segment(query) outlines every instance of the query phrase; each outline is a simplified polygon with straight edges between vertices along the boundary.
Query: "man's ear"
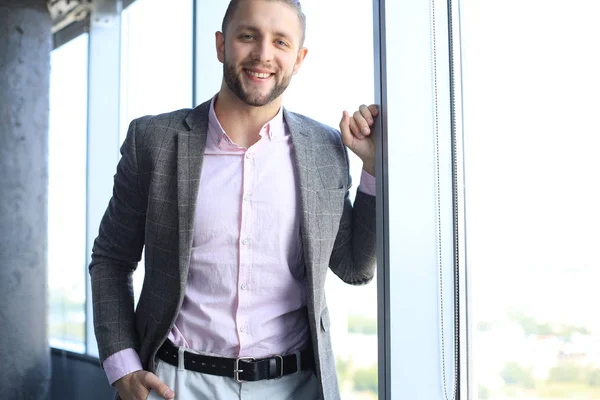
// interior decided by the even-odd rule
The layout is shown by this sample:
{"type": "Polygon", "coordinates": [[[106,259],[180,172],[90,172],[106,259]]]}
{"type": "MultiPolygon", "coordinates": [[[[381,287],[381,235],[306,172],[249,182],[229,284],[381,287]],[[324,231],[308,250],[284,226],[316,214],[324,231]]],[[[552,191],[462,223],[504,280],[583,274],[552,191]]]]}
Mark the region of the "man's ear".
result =
{"type": "Polygon", "coordinates": [[[225,61],[225,40],[224,35],[222,32],[218,31],[215,33],[216,45],[217,54],[218,60],[222,63],[226,62],[225,61]]]}
{"type": "Polygon", "coordinates": [[[293,71],[294,76],[299,70],[303,63],[306,56],[308,52],[308,48],[301,48],[298,53],[297,56],[293,71]]]}

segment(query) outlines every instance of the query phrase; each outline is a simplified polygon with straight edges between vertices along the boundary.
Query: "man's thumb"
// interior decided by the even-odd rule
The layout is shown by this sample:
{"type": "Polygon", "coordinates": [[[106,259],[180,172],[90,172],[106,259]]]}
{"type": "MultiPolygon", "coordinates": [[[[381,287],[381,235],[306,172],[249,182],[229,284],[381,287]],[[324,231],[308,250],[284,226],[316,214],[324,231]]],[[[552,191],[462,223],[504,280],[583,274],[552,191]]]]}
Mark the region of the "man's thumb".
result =
{"type": "Polygon", "coordinates": [[[150,373],[146,375],[145,384],[147,388],[153,390],[165,398],[170,400],[174,398],[174,393],[171,388],[159,379],[155,374],[150,373]]]}
{"type": "Polygon", "coordinates": [[[343,113],[342,119],[340,122],[340,130],[344,144],[351,143],[352,139],[352,134],[350,130],[350,116],[348,112],[344,110],[343,113]]]}

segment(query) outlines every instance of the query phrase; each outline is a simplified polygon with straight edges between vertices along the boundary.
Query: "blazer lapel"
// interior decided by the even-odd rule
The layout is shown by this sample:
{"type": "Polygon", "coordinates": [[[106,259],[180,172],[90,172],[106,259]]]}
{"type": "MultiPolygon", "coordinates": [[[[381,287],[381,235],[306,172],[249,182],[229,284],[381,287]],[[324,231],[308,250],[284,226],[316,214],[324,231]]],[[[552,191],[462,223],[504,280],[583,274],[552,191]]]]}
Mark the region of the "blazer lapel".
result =
{"type": "Polygon", "coordinates": [[[305,265],[307,269],[308,297],[314,306],[315,288],[321,287],[320,283],[315,281],[316,276],[313,265],[314,255],[312,250],[319,246],[313,242],[313,237],[312,233],[315,226],[314,217],[316,204],[315,191],[320,190],[322,186],[321,180],[316,169],[315,151],[313,141],[310,136],[310,132],[304,127],[299,119],[293,114],[289,112],[284,107],[284,118],[292,138],[294,158],[299,181],[301,218],[300,224],[301,228],[301,235],[305,265]]]}
{"type": "Polygon", "coordinates": [[[178,137],[177,160],[177,193],[179,228],[179,264],[182,294],[183,293],[187,279],[194,227],[194,222],[203,156],[205,151],[208,128],[208,114],[210,105],[210,101],[200,105],[190,112],[185,121],[190,129],[190,132],[179,132],[178,137]]]}

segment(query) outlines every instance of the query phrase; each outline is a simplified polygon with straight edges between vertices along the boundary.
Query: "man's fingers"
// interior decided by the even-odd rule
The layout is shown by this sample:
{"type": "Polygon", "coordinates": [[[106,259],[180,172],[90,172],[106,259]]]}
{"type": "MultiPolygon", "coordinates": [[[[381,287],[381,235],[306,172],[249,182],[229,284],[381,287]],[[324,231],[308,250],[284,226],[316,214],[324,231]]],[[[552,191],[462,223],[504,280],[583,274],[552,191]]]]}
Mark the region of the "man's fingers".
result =
{"type": "Polygon", "coordinates": [[[371,112],[371,110],[364,104],[359,107],[359,110],[361,115],[365,120],[367,122],[369,126],[373,125],[374,121],[374,117],[371,112]]]}
{"type": "Polygon", "coordinates": [[[340,125],[340,129],[342,133],[345,143],[350,143],[353,137],[355,137],[362,140],[363,139],[371,134],[371,128],[374,124],[374,119],[379,113],[377,105],[373,104],[369,106],[363,104],[359,108],[351,117],[345,110],[340,125]]]}
{"type": "Polygon", "coordinates": [[[350,119],[350,128],[351,134],[355,137],[359,139],[364,139],[365,136],[363,132],[362,133],[362,128],[359,126],[354,117],[350,119]]]}
{"type": "Polygon", "coordinates": [[[370,126],[374,125],[374,119],[379,113],[379,109],[378,111],[377,105],[373,104],[369,106],[367,106],[363,104],[359,108],[360,113],[370,126]]]}
{"type": "MultiPolygon", "coordinates": [[[[365,118],[362,114],[361,111],[356,111],[354,114],[353,119],[352,119],[355,123],[357,127],[361,134],[357,134],[357,131],[353,130],[353,134],[354,132],[359,138],[363,139],[365,136],[370,134],[370,131],[369,124],[365,118]]],[[[352,121],[351,123],[351,128],[352,126],[352,121]]]]}
{"type": "Polygon", "coordinates": [[[154,374],[149,372],[145,375],[143,379],[143,383],[148,389],[153,390],[166,399],[174,399],[174,394],[172,390],[154,374]]]}
{"type": "Polygon", "coordinates": [[[373,117],[376,117],[379,113],[379,109],[378,111],[377,105],[373,104],[369,106],[368,105],[368,109],[373,117]]]}

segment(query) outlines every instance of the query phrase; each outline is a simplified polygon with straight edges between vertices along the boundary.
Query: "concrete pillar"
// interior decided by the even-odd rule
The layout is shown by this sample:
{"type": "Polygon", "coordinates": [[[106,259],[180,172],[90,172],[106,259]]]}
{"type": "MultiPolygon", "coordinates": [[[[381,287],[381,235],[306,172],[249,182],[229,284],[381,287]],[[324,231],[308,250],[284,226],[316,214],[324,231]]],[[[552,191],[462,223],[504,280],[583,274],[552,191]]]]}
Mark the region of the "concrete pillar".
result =
{"type": "Polygon", "coordinates": [[[0,397],[18,399],[48,399],[50,383],[50,355],[47,334],[47,215],[49,80],[50,54],[52,48],[51,19],[43,0],[0,0],[0,397]]]}

